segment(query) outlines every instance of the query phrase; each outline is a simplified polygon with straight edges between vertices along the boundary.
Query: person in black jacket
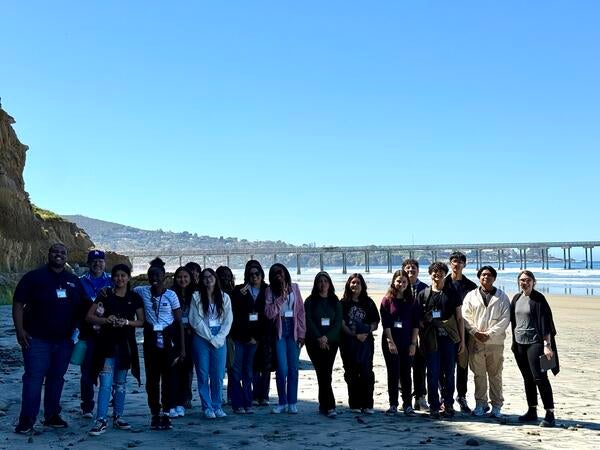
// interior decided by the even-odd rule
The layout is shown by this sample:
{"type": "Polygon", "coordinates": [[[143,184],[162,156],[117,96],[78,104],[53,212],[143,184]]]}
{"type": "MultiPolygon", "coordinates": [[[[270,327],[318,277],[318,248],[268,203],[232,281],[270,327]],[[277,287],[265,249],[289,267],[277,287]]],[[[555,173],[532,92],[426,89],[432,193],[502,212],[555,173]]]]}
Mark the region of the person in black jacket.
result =
{"type": "Polygon", "coordinates": [[[536,386],[539,391],[546,413],[545,418],[541,421],[540,426],[545,427],[555,427],[554,405],[553,394],[547,373],[541,369],[540,358],[556,359],[556,366],[551,370],[555,375],[559,373],[559,368],[555,337],[556,332],[550,307],[544,295],[534,289],[536,281],[533,273],[528,270],[522,270],[518,276],[518,281],[521,292],[515,295],[511,303],[510,311],[512,335],[512,350],[524,380],[525,391],[529,410],[523,415],[519,417],[519,422],[537,421],[537,395],[536,386]]]}
{"type": "Polygon", "coordinates": [[[233,323],[229,336],[233,341],[234,347],[234,356],[231,371],[231,402],[234,413],[243,414],[252,413],[252,386],[254,359],[258,342],[263,338],[268,325],[264,314],[265,302],[265,293],[267,286],[264,280],[265,275],[262,267],[258,261],[252,260],[246,264],[244,275],[244,283],[235,287],[232,294],[233,323]]]}

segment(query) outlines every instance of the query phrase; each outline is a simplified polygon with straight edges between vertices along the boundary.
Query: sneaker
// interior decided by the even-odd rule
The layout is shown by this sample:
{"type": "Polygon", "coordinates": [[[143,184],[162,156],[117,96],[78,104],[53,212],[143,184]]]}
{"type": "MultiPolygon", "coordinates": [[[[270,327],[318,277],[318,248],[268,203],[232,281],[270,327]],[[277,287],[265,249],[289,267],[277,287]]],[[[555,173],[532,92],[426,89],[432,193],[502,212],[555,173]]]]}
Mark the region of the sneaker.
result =
{"type": "Polygon", "coordinates": [[[372,408],[363,408],[362,411],[363,414],[371,415],[375,414],[375,410],[372,408]]]}
{"type": "Polygon", "coordinates": [[[545,418],[540,422],[539,426],[542,427],[554,427],[555,425],[555,419],[554,412],[547,410],[546,413],[545,418]]]}
{"type": "Polygon", "coordinates": [[[270,404],[268,400],[269,399],[263,399],[259,401],[258,406],[269,406],[270,404]]]}
{"type": "Polygon", "coordinates": [[[245,414],[254,414],[254,411],[252,407],[249,407],[245,408],[245,414]]]}
{"type": "Polygon", "coordinates": [[[160,419],[160,429],[163,430],[169,430],[173,428],[172,425],[169,415],[165,414],[163,414],[160,419]]]}
{"type": "Polygon", "coordinates": [[[417,415],[412,407],[413,406],[408,405],[407,406],[403,408],[404,415],[408,417],[413,417],[417,415]]]}
{"type": "Polygon", "coordinates": [[[484,416],[485,413],[484,408],[482,405],[476,405],[475,409],[472,411],[472,415],[476,417],[480,417],[484,416]]]}
{"type": "Polygon", "coordinates": [[[254,399],[252,403],[254,407],[255,406],[261,406],[261,403],[258,401],[260,400],[254,399]]]}
{"type": "Polygon", "coordinates": [[[32,424],[31,423],[20,420],[19,421],[14,430],[15,433],[24,435],[27,434],[31,434],[34,432],[34,428],[32,424]]]}
{"type": "Polygon", "coordinates": [[[498,419],[502,418],[501,409],[501,407],[499,406],[492,406],[491,412],[489,413],[489,417],[492,418],[498,419]]]}
{"type": "Polygon", "coordinates": [[[429,414],[429,418],[432,419],[440,419],[440,412],[435,410],[430,410],[429,414]]]}
{"type": "Polygon", "coordinates": [[[115,428],[121,430],[129,430],[131,429],[131,425],[119,416],[118,416],[113,419],[113,428],[115,428]]]}
{"type": "Polygon", "coordinates": [[[68,427],[68,426],[67,422],[63,420],[60,416],[60,415],[57,414],[46,420],[42,423],[46,426],[56,428],[64,428],[68,427]]]}
{"type": "Polygon", "coordinates": [[[326,412],[326,416],[329,418],[335,418],[337,415],[337,413],[335,409],[331,409],[326,412]]]}
{"type": "Polygon", "coordinates": [[[223,418],[227,416],[227,415],[223,410],[222,408],[219,408],[214,411],[214,413],[216,418],[223,418]]]}
{"type": "Polygon", "coordinates": [[[350,411],[353,413],[359,414],[363,411],[359,408],[350,408],[350,411]]]}
{"type": "Polygon", "coordinates": [[[211,409],[207,409],[204,411],[204,415],[206,419],[215,419],[216,417],[215,412],[211,409]]]}
{"type": "Polygon", "coordinates": [[[156,415],[153,415],[151,419],[151,421],[150,428],[153,430],[158,430],[160,427],[160,416],[156,415]]]}
{"type": "Polygon", "coordinates": [[[414,410],[421,411],[425,411],[429,409],[429,406],[424,396],[420,396],[415,399],[415,403],[414,410]]]}
{"type": "Polygon", "coordinates": [[[169,410],[168,417],[173,418],[177,418],[178,416],[177,410],[174,408],[172,408],[169,410]]]}
{"type": "Polygon", "coordinates": [[[453,418],[455,415],[455,411],[453,407],[448,405],[446,405],[443,411],[444,412],[441,412],[442,417],[447,418],[453,418]]]}
{"type": "Polygon", "coordinates": [[[530,407],[526,413],[525,414],[518,417],[518,421],[521,422],[526,422],[537,421],[538,418],[537,413],[537,408],[535,407],[530,407]]]}
{"type": "Polygon", "coordinates": [[[287,405],[277,405],[272,408],[271,413],[275,414],[279,414],[285,412],[287,409],[287,405]]]}
{"type": "Polygon", "coordinates": [[[298,411],[297,404],[290,404],[288,408],[288,413],[291,414],[298,414],[298,411]]]}
{"type": "Polygon", "coordinates": [[[103,434],[107,429],[107,421],[104,419],[98,419],[93,427],[88,433],[89,435],[93,436],[97,436],[103,434]]]}
{"type": "Polygon", "coordinates": [[[179,406],[175,406],[177,407],[175,409],[177,413],[177,417],[184,417],[185,415],[185,406],[183,405],[179,406]]]}
{"type": "Polygon", "coordinates": [[[88,419],[92,419],[93,417],[93,412],[91,411],[82,411],[82,418],[88,419]]]}
{"type": "Polygon", "coordinates": [[[471,412],[471,410],[468,405],[467,401],[465,397],[460,396],[455,399],[460,407],[460,411],[463,413],[470,414],[471,412]]]}
{"type": "Polygon", "coordinates": [[[389,409],[385,412],[386,415],[391,416],[396,415],[397,413],[397,406],[395,405],[390,405],[389,409]]]}
{"type": "Polygon", "coordinates": [[[234,414],[242,414],[240,415],[246,414],[246,410],[245,409],[240,407],[241,408],[234,408],[233,410],[234,414]]]}

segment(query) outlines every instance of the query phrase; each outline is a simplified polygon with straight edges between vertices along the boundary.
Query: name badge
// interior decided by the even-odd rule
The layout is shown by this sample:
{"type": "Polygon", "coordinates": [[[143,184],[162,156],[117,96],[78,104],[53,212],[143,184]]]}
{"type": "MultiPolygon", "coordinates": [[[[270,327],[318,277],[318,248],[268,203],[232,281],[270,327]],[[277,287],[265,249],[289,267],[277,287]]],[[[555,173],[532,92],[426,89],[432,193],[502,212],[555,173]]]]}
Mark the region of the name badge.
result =
{"type": "Polygon", "coordinates": [[[56,289],[57,298],[61,299],[63,298],[67,298],[67,293],[65,289],[56,289]]]}
{"type": "Polygon", "coordinates": [[[209,319],[209,327],[217,327],[221,325],[221,323],[219,319],[209,319]]]}
{"type": "Polygon", "coordinates": [[[396,321],[394,324],[394,328],[399,328],[400,330],[403,326],[401,321],[396,321]]]}
{"type": "Polygon", "coordinates": [[[293,310],[288,310],[284,312],[284,317],[288,318],[292,318],[294,317],[293,310]]]}
{"type": "Polygon", "coordinates": [[[182,317],[182,321],[181,319],[182,324],[189,324],[189,318],[186,316],[182,317]]]}
{"type": "Polygon", "coordinates": [[[441,311],[437,310],[433,310],[432,313],[432,318],[437,319],[441,318],[441,311]]]}
{"type": "Polygon", "coordinates": [[[321,318],[321,326],[330,326],[330,318],[321,318]]]}
{"type": "Polygon", "coordinates": [[[250,322],[254,322],[258,321],[258,314],[256,313],[250,313],[249,316],[249,320],[250,322]]]}
{"type": "Polygon", "coordinates": [[[164,327],[164,325],[162,324],[154,324],[153,327],[153,331],[163,331],[164,327]]]}

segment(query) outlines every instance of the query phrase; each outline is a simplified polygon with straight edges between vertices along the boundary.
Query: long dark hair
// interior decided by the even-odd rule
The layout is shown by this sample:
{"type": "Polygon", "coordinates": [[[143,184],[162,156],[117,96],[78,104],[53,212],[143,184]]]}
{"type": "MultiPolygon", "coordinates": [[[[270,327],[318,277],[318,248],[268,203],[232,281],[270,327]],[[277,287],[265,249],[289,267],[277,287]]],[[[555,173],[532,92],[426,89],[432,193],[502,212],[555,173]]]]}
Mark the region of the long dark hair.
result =
{"type": "Polygon", "coordinates": [[[342,301],[352,301],[352,292],[350,289],[350,284],[353,278],[358,278],[361,284],[361,292],[359,296],[358,300],[361,301],[368,299],[367,288],[366,282],[363,277],[360,273],[354,273],[349,276],[345,285],[344,292],[342,299],[342,301]]]}
{"type": "Polygon", "coordinates": [[[318,280],[321,278],[326,278],[329,283],[329,288],[327,294],[327,298],[335,298],[337,301],[337,297],[335,293],[335,288],[333,284],[332,280],[329,274],[324,271],[320,271],[315,277],[311,294],[312,297],[317,298],[320,296],[320,291],[318,285],[318,280]]]}
{"type": "Polygon", "coordinates": [[[390,285],[385,295],[385,298],[392,299],[396,298],[400,293],[400,298],[410,303],[412,303],[414,300],[410,290],[408,287],[410,283],[408,275],[406,271],[401,269],[395,271],[392,277],[390,285]],[[400,292],[395,286],[395,279],[400,276],[407,278],[408,284],[406,288],[400,292]]]}
{"type": "Polygon", "coordinates": [[[281,285],[274,275],[275,270],[279,269],[283,270],[285,281],[287,285],[291,287],[291,276],[288,270],[284,265],[279,263],[275,263],[270,267],[269,272],[269,282],[274,298],[281,296],[283,294],[281,285]]]}
{"type": "Polygon", "coordinates": [[[205,268],[201,273],[200,288],[200,296],[203,309],[204,313],[207,314],[209,309],[209,303],[208,292],[206,287],[203,281],[204,274],[207,272],[211,274],[215,279],[215,284],[213,292],[213,297],[217,310],[218,316],[222,315],[224,311],[223,293],[222,292],[219,280],[216,273],[213,269],[209,268],[205,268]]]}
{"type": "Polygon", "coordinates": [[[181,304],[186,307],[190,305],[192,297],[195,287],[192,275],[188,269],[183,266],[178,267],[173,276],[173,283],[171,289],[176,293],[181,304]],[[188,274],[190,278],[190,284],[184,288],[178,285],[176,280],[178,276],[182,271],[188,274]]]}
{"type": "Polygon", "coordinates": [[[111,281],[115,276],[117,271],[121,271],[127,274],[130,279],[127,283],[126,288],[126,292],[129,292],[131,289],[131,271],[130,267],[125,264],[119,263],[121,264],[117,264],[112,268],[111,273],[111,281]]]}

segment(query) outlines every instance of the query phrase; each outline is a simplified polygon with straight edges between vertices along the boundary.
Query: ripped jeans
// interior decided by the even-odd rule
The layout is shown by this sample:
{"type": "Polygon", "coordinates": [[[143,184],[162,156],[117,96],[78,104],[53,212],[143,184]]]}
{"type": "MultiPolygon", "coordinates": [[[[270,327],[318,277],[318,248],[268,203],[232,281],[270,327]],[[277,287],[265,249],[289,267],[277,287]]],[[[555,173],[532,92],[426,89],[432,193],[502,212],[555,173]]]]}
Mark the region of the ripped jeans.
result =
{"type": "Polygon", "coordinates": [[[102,419],[106,420],[109,403],[111,397],[113,382],[115,386],[114,399],[114,409],[113,418],[123,416],[126,388],[127,369],[119,370],[116,358],[106,358],[102,369],[99,375],[99,383],[96,419],[102,419]]]}

